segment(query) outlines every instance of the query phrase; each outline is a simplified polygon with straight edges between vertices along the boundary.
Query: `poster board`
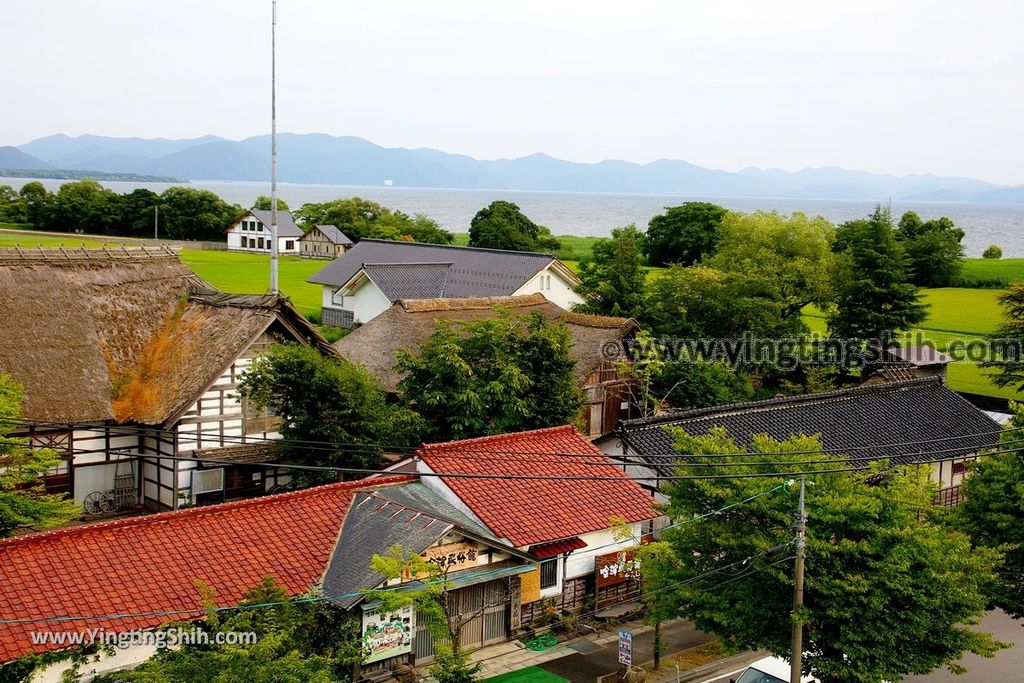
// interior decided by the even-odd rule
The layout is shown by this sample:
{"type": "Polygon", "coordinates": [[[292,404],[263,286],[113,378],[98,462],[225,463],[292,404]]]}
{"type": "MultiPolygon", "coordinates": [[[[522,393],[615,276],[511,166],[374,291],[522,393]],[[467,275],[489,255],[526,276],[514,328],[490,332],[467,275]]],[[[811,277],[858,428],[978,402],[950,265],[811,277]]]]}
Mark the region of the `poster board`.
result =
{"type": "Polygon", "coordinates": [[[367,664],[397,656],[410,653],[412,648],[412,641],[415,631],[415,617],[413,605],[407,605],[393,612],[383,612],[377,607],[364,607],[362,615],[362,637],[364,658],[363,663],[367,664]]]}
{"type": "Polygon", "coordinates": [[[541,599],[540,574],[540,569],[537,567],[531,571],[520,575],[520,604],[524,605],[541,599]]]}

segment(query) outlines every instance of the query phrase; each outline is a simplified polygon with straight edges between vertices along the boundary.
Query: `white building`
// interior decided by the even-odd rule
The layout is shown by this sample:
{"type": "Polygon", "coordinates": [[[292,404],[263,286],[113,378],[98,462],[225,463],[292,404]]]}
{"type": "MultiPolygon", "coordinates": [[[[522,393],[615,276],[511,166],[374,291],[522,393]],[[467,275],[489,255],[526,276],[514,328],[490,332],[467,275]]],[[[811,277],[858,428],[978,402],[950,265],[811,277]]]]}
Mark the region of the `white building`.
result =
{"type": "Polygon", "coordinates": [[[400,299],[451,299],[471,297],[512,296],[542,293],[547,300],[567,310],[584,301],[573,289],[581,282],[566,265],[550,254],[487,249],[384,240],[364,239],[314,275],[308,282],[322,285],[322,323],[345,327],[367,322],[384,312],[400,299]]]}
{"type": "MultiPolygon", "coordinates": [[[[263,253],[269,253],[271,249],[271,228],[272,220],[271,211],[254,209],[250,211],[226,231],[228,250],[263,253]]],[[[291,213],[279,210],[277,215],[278,221],[278,250],[280,254],[298,254],[300,250],[300,239],[304,233],[295,223],[291,213]]]]}

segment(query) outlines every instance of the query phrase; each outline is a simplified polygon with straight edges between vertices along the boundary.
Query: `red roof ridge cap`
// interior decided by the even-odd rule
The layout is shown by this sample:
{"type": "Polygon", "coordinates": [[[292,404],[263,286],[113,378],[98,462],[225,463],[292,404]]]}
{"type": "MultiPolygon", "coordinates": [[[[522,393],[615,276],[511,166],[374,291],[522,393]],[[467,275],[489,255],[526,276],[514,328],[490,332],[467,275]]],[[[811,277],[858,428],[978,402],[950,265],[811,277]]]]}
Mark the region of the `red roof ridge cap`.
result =
{"type": "Polygon", "coordinates": [[[127,518],[63,528],[0,539],[0,550],[12,547],[37,543],[99,531],[111,530],[156,524],[179,519],[220,514],[244,508],[277,505],[298,499],[317,496],[343,490],[357,491],[366,488],[398,484],[415,479],[415,475],[401,474],[368,480],[364,479],[333,483],[296,491],[213,505],[195,507],[152,514],[145,514],[127,518]]]}
{"type": "Polygon", "coordinates": [[[523,438],[563,432],[570,432],[584,439],[571,424],[557,426],[532,430],[485,436],[481,437],[428,444],[422,444],[418,450],[417,454],[454,448],[462,449],[468,446],[515,440],[523,438]]]}

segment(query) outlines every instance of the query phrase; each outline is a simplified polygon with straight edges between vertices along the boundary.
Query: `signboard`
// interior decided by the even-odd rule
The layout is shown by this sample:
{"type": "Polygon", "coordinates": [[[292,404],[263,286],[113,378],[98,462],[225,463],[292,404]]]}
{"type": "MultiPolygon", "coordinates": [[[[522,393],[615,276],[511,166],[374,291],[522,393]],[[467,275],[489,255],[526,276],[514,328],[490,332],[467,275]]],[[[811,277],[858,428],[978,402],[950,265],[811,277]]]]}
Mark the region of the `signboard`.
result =
{"type": "Polygon", "coordinates": [[[632,632],[620,629],[618,643],[618,662],[626,666],[632,666],[632,632]]]}
{"type": "Polygon", "coordinates": [[[635,550],[626,550],[600,555],[595,558],[596,586],[600,589],[620,584],[630,580],[637,581],[641,580],[640,567],[640,561],[636,556],[635,550]]]}
{"type": "Polygon", "coordinates": [[[438,565],[442,570],[455,571],[466,568],[476,566],[478,553],[475,545],[468,543],[452,543],[426,549],[422,554],[425,559],[438,565]]]}
{"type": "Polygon", "coordinates": [[[375,608],[364,609],[362,616],[362,637],[364,658],[363,663],[371,663],[411,652],[413,636],[415,632],[415,619],[413,605],[407,605],[394,612],[383,612],[375,608]]]}

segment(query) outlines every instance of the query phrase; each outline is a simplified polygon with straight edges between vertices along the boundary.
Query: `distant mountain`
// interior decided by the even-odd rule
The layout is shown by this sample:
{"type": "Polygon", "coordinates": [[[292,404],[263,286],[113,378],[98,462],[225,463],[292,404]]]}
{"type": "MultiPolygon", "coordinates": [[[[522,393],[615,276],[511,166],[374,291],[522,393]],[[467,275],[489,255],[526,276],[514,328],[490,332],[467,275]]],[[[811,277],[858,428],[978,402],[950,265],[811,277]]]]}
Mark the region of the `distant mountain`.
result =
{"type": "MultiPolygon", "coordinates": [[[[515,159],[484,160],[430,149],[384,148],[359,137],[285,133],[278,136],[279,179],[285,182],[351,185],[382,185],[448,188],[480,188],[621,193],[657,193],[713,196],[756,196],[843,199],[1024,202],[1024,188],[1011,188],[968,178],[923,175],[897,176],[853,171],[835,167],[809,168],[796,172],[773,169],[748,168],[736,173],[700,167],[685,161],[664,159],[642,165],[614,159],[591,164],[569,162],[538,153],[515,159]]],[[[256,136],[236,142],[213,136],[179,140],[53,135],[30,142],[14,150],[51,167],[89,169],[106,172],[182,177],[200,180],[265,180],[269,174],[270,136],[256,136]]],[[[15,168],[3,162],[0,156],[0,167],[15,168]]]]}
{"type": "Polygon", "coordinates": [[[0,147],[0,168],[23,169],[39,170],[52,168],[52,166],[18,148],[10,146],[0,147]]]}

